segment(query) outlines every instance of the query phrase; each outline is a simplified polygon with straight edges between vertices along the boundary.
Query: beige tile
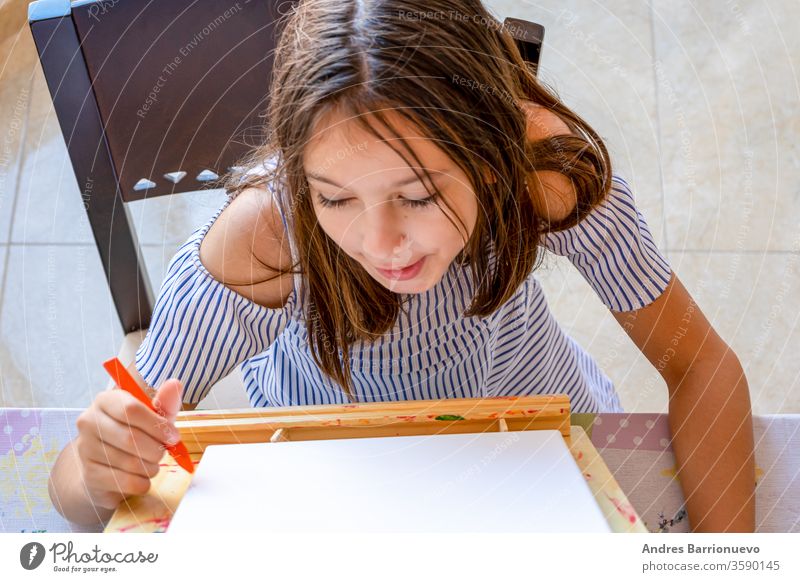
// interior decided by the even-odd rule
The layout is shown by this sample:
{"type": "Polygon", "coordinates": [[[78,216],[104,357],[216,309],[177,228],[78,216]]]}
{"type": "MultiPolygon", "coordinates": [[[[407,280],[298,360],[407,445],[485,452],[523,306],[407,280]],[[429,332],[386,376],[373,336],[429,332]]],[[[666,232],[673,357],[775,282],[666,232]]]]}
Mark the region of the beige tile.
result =
{"type": "Polygon", "coordinates": [[[5,270],[6,267],[7,245],[3,244],[0,244],[0,299],[2,299],[3,286],[5,270]]]}
{"type": "MultiPolygon", "coordinates": [[[[41,68],[37,64],[35,68],[27,139],[21,172],[20,191],[12,234],[12,242],[59,243],[63,242],[94,244],[94,240],[81,199],[80,191],[41,68]]],[[[159,244],[175,251],[193,230],[204,223],[221,205],[225,197],[221,189],[185,193],[129,203],[127,207],[141,244],[159,244]]]]}
{"type": "Polygon", "coordinates": [[[161,246],[165,253],[174,254],[177,249],[189,236],[193,231],[207,222],[224,203],[226,196],[223,189],[215,189],[183,193],[127,203],[127,207],[136,230],[140,244],[161,246]]]}
{"type": "Polygon", "coordinates": [[[756,414],[783,413],[800,413],[800,359],[797,354],[800,338],[800,253],[743,253],[699,252],[695,253],[671,253],[671,260],[674,269],[716,330],[737,354],[745,369],[749,384],[753,409],[756,414]]]}
{"type": "MultiPolygon", "coordinates": [[[[18,368],[12,356],[12,352],[9,348],[9,342],[4,341],[0,334],[0,408],[6,406],[14,406],[14,392],[26,382],[26,377],[22,370],[18,368]]],[[[6,261],[9,247],[5,244],[0,244],[0,308],[2,304],[6,284],[6,261]]],[[[2,314],[0,310],[0,324],[2,321],[2,314]]],[[[0,115],[5,111],[0,107],[0,115]]],[[[7,231],[3,231],[4,239],[7,231]]],[[[4,167],[0,165],[0,172],[4,167]]]]}
{"type": "Polygon", "coordinates": [[[661,155],[665,180],[665,209],[669,249],[757,250],[787,250],[792,248],[800,213],[800,151],[796,140],[800,130],[800,95],[797,72],[800,68],[800,38],[797,34],[800,6],[797,2],[745,3],[693,3],[680,0],[657,0],[653,3],[656,56],[656,74],[662,141],[661,155]]]}
{"type": "MultiPolygon", "coordinates": [[[[0,341],[0,407],[7,406],[11,406],[9,396],[11,391],[11,387],[20,385],[25,379],[25,375],[15,365],[5,341],[0,341]]],[[[0,285],[5,281],[4,276],[5,266],[7,254],[7,245],[0,245],[0,285]]],[[[0,303],[1,305],[3,294],[3,287],[0,286],[0,303]]]]}
{"type": "Polygon", "coordinates": [[[7,242],[11,228],[11,223],[18,186],[22,147],[27,124],[27,113],[30,101],[30,87],[20,84],[10,84],[5,86],[0,86],[0,241],[7,242]]]}
{"type": "Polygon", "coordinates": [[[157,245],[141,245],[141,250],[145,265],[154,295],[157,295],[161,283],[164,279],[167,266],[171,258],[174,254],[170,249],[157,245]]]}
{"type": "MultiPolygon", "coordinates": [[[[800,413],[800,359],[796,356],[800,341],[800,253],[755,253],[699,252],[670,254],[670,263],[715,329],[737,354],[747,373],[753,410],[755,414],[800,413]]],[[[639,351],[572,265],[562,257],[547,259],[547,267],[538,274],[553,312],[566,331],[590,353],[614,382],[625,409],[631,412],[667,411],[666,383],[639,351]]]]}
{"type": "Polygon", "coordinates": [[[664,244],[663,229],[661,177],[659,171],[655,89],[652,69],[650,9],[646,3],[635,0],[618,1],[606,4],[585,0],[560,1],[554,0],[521,3],[515,0],[490,0],[484,3],[500,21],[509,16],[536,22],[546,27],[539,76],[548,85],[554,88],[563,101],[590,124],[606,142],[615,169],[627,178],[637,196],[637,204],[650,225],[656,242],[660,245],[664,244]]]}
{"type": "Polygon", "coordinates": [[[24,138],[27,128],[27,118],[32,99],[31,88],[31,74],[34,64],[35,56],[26,45],[30,38],[24,34],[13,34],[0,41],[0,241],[7,242],[17,189],[24,138]]]}
{"type": "Polygon", "coordinates": [[[544,265],[535,275],[541,283],[552,312],[567,334],[573,338],[596,360],[600,367],[613,381],[625,412],[667,412],[668,401],[666,384],[658,372],[642,354],[613,317],[608,309],[572,264],[565,257],[557,257],[548,253],[544,265]]]}
{"type": "Polygon", "coordinates": [[[11,240],[18,243],[57,243],[64,242],[93,244],[94,241],[83,206],[78,185],[41,67],[37,63],[34,69],[30,114],[20,173],[18,201],[15,212],[11,240]]]}
{"type": "Polygon", "coordinates": [[[101,362],[117,353],[122,340],[122,332],[94,245],[20,245],[9,248],[8,274],[0,315],[0,364],[3,374],[3,389],[0,400],[0,406],[45,407],[86,407],[107,384],[107,378],[101,362]]]}
{"type": "MultiPolygon", "coordinates": [[[[28,28],[27,16],[28,4],[33,0],[0,0],[0,44],[10,37],[18,34],[28,28]]],[[[6,53],[0,53],[1,55],[6,53]]]]}
{"type": "MultiPolygon", "coordinates": [[[[11,161],[5,166],[0,159],[0,179],[6,177],[7,188],[0,187],[0,240],[5,240],[10,218],[14,188],[19,181],[19,195],[11,239],[18,243],[78,243],[95,244],[81,200],[79,187],[53,105],[52,98],[41,68],[33,41],[25,21],[19,35],[6,41],[0,48],[0,59],[8,57],[2,80],[11,79],[11,84],[4,82],[0,94],[0,131],[10,132],[13,103],[24,100],[23,115],[29,110],[26,140],[23,145],[16,143],[11,161]]],[[[162,244],[169,248],[180,244],[222,204],[225,194],[220,190],[187,193],[128,204],[141,244],[162,244]]]]}
{"type": "MultiPolygon", "coordinates": [[[[19,26],[15,21],[5,29],[6,34],[0,37],[0,79],[7,83],[14,79],[19,78],[24,81],[30,81],[33,65],[39,59],[26,18],[19,26]]],[[[7,22],[0,26],[8,26],[7,22]]],[[[4,31],[0,29],[0,36],[4,31]]]]}
{"type": "MultiPolygon", "coordinates": [[[[800,413],[800,360],[797,356],[800,336],[800,253],[753,253],[699,252],[695,253],[669,253],[671,266],[722,338],[733,348],[744,366],[749,384],[753,410],[755,414],[800,413]]],[[[537,272],[552,310],[566,331],[591,354],[614,382],[626,412],[666,412],[668,402],[665,382],[627,336],[575,268],[565,258],[548,256],[546,268],[537,272]]]]}

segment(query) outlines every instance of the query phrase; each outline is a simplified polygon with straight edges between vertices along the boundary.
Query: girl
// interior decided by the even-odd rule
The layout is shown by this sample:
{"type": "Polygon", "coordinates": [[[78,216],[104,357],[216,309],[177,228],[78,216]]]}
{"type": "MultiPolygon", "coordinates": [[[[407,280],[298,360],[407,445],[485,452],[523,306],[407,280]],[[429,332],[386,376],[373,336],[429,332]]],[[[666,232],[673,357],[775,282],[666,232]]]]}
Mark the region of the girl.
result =
{"type": "Polygon", "coordinates": [[[623,411],[611,381],[554,320],[534,273],[543,249],[568,257],[654,365],[665,350],[672,350],[668,365],[659,369],[671,389],[670,416],[690,518],[695,529],[751,529],[753,477],[749,398],[739,363],[692,302],[656,246],[625,179],[613,173],[607,149],[594,130],[543,86],[522,60],[509,33],[475,0],[305,1],[288,17],[275,57],[267,142],[244,161],[245,170],[227,181],[228,200],[209,222],[195,232],[172,259],[158,296],[150,328],[131,369],[145,387],[158,387],[155,400],[165,416],[155,416],[121,390],[101,393],[78,421],[79,435],[52,472],[51,495],[66,517],[80,522],[107,518],[124,496],[146,492],[163,452],[162,443],[175,437],[173,422],[183,398],[183,409],[192,409],[218,381],[240,364],[252,406],[288,406],[343,402],[568,393],[574,412],[623,411]],[[718,410],[716,419],[699,421],[697,410],[718,410]],[[669,344],[680,324],[686,331],[678,343],[669,344]],[[693,305],[691,323],[681,317],[693,305]]]}

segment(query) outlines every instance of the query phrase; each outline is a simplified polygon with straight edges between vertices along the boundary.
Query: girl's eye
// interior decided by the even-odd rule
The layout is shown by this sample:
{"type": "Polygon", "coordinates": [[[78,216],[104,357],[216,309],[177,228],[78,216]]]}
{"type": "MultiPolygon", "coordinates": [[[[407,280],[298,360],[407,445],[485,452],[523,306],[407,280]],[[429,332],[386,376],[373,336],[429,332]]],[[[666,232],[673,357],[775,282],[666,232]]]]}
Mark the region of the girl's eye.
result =
{"type": "Polygon", "coordinates": [[[321,206],[326,207],[338,207],[344,205],[349,199],[341,200],[330,200],[324,197],[320,194],[318,194],[318,200],[321,206]]]}
{"type": "Polygon", "coordinates": [[[419,208],[428,206],[432,204],[437,197],[439,195],[435,193],[434,194],[423,199],[404,199],[402,203],[411,207],[415,207],[419,208]]]}
{"type": "MultiPolygon", "coordinates": [[[[403,204],[416,208],[425,207],[433,203],[436,198],[437,198],[438,194],[434,194],[424,199],[417,200],[407,199],[403,199],[403,204]]],[[[318,200],[321,206],[330,208],[341,207],[348,203],[350,199],[336,200],[331,200],[324,197],[320,194],[318,194],[318,200]]]]}

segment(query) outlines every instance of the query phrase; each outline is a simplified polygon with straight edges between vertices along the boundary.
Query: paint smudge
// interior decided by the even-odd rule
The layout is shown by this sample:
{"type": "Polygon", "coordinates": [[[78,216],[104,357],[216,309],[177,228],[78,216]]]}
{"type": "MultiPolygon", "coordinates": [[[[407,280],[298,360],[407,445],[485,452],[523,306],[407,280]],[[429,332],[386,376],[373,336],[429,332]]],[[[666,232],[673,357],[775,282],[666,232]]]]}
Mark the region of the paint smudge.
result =
{"type": "Polygon", "coordinates": [[[676,465],[672,467],[667,469],[662,470],[658,473],[662,476],[668,478],[672,478],[677,479],[677,470],[676,465]]]}
{"type": "Polygon", "coordinates": [[[606,493],[607,498],[614,506],[617,511],[632,524],[636,523],[637,519],[637,516],[635,511],[629,502],[622,502],[616,498],[610,496],[606,493]]]}
{"type": "Polygon", "coordinates": [[[435,417],[435,420],[448,421],[461,420],[465,420],[465,418],[459,415],[450,415],[446,414],[444,415],[440,415],[435,417]]]}
{"type": "MultiPolygon", "coordinates": [[[[165,532],[171,520],[171,516],[166,517],[161,517],[153,518],[129,525],[118,528],[116,531],[120,533],[125,533],[135,529],[142,528],[147,524],[151,524],[155,525],[155,529],[153,531],[157,533],[161,533],[165,532]]],[[[150,531],[148,527],[145,531],[150,531]]]]}
{"type": "Polygon", "coordinates": [[[685,508],[680,508],[673,518],[669,519],[665,518],[664,513],[659,511],[658,518],[659,516],[658,527],[658,532],[667,533],[671,530],[669,528],[681,522],[688,517],[685,508]]]}

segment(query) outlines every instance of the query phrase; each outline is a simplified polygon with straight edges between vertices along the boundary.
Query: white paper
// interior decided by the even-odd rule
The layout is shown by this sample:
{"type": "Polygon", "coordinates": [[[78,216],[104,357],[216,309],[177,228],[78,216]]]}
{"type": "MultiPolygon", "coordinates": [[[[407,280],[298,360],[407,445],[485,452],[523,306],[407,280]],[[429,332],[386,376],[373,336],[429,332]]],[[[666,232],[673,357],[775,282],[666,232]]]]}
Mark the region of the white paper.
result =
{"type": "Polygon", "coordinates": [[[209,446],[204,453],[192,481],[168,528],[168,533],[207,530],[295,532],[602,532],[611,531],[559,432],[551,430],[367,438],[209,446]]]}

